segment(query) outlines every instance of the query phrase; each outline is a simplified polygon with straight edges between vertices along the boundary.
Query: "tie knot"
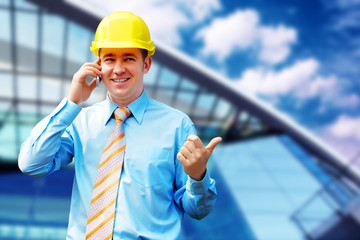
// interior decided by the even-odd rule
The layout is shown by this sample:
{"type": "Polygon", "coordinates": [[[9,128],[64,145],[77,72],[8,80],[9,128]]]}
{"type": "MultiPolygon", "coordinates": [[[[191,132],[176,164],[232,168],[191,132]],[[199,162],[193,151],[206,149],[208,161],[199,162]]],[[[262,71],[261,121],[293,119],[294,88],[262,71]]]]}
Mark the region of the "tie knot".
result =
{"type": "Polygon", "coordinates": [[[124,122],[130,115],[130,109],[126,107],[121,107],[117,108],[114,112],[114,115],[116,119],[116,124],[118,124],[120,122],[124,122]]]}

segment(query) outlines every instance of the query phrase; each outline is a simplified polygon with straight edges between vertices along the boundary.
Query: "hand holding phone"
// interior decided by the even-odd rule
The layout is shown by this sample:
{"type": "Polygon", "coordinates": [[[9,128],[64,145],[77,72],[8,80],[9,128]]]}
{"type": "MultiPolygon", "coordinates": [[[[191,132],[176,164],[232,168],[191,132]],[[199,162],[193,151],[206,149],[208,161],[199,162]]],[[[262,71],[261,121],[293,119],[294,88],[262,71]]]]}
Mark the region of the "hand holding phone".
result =
{"type": "Polygon", "coordinates": [[[101,81],[101,78],[97,77],[102,75],[100,61],[102,60],[98,59],[93,62],[88,62],[82,65],[78,71],[74,74],[68,95],[68,100],[69,100],[77,104],[79,104],[87,100],[90,96],[92,92],[101,81]],[[94,79],[89,83],[87,83],[86,78],[91,75],[94,79]]]}
{"type": "Polygon", "coordinates": [[[98,87],[101,81],[101,77],[99,74],[96,78],[96,87],[98,87]]]}

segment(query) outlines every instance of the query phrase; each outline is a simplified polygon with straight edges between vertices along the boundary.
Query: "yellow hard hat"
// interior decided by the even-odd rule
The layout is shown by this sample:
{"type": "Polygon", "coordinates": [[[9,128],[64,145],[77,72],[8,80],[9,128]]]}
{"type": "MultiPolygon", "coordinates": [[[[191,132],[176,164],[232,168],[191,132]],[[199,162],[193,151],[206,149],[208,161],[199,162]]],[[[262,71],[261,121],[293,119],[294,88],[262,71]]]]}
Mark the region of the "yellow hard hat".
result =
{"type": "Polygon", "coordinates": [[[155,47],[150,37],[150,33],[148,28],[146,24],[140,17],[133,14],[129,12],[115,12],[104,18],[99,24],[95,34],[95,39],[92,43],[90,50],[97,56],[99,56],[99,48],[137,48],[149,50],[148,51],[149,56],[153,55],[155,51],[155,47]]]}

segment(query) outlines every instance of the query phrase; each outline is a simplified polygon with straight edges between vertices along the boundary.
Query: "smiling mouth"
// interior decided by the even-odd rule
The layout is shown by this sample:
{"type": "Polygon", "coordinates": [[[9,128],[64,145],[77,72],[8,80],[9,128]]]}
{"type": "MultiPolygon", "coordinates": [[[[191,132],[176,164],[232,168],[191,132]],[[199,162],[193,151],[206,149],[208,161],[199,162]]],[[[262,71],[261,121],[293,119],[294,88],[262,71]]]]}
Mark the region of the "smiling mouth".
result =
{"type": "Polygon", "coordinates": [[[110,79],[113,81],[117,83],[125,82],[131,78],[123,78],[121,79],[110,79]]]}

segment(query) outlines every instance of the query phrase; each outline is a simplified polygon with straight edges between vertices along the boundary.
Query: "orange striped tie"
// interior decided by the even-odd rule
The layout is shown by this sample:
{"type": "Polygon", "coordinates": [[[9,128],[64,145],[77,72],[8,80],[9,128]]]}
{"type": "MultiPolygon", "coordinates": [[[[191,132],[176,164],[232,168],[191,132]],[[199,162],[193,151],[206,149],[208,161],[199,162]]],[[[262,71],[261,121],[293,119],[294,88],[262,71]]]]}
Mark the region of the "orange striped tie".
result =
{"type": "Polygon", "coordinates": [[[127,108],[117,108],[114,113],[116,120],[116,125],[108,140],[102,153],[101,159],[99,164],[92,196],[86,231],[86,239],[93,240],[100,240],[111,239],[113,234],[115,207],[123,162],[125,147],[125,140],[123,127],[123,123],[130,114],[130,110],[127,108]]]}

